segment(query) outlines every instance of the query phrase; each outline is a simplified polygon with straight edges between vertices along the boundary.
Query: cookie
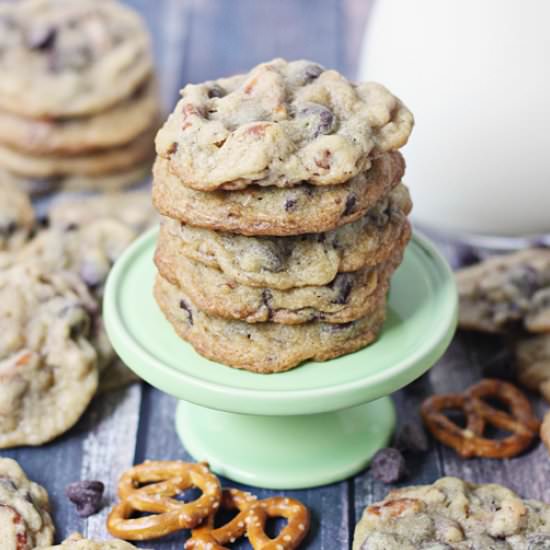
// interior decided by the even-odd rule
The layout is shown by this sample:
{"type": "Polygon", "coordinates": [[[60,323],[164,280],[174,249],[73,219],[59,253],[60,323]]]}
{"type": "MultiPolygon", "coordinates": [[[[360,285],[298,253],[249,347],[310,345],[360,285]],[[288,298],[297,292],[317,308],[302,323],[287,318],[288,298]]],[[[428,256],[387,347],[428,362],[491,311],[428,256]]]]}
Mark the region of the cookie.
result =
{"type": "Polygon", "coordinates": [[[402,252],[398,251],[386,262],[371,268],[367,267],[355,272],[338,274],[332,282],[324,286],[307,286],[284,290],[245,286],[234,281],[222,272],[184,257],[174,262],[162,255],[156,256],[156,265],[160,274],[173,284],[180,287],[185,294],[192,296],[197,307],[209,315],[252,323],[269,321],[286,324],[299,324],[314,320],[332,323],[346,323],[368,315],[377,308],[381,300],[388,290],[390,276],[401,260],[402,252]]]}
{"type": "Polygon", "coordinates": [[[152,134],[151,129],[147,131],[129,143],[122,146],[104,151],[95,152],[76,156],[41,156],[25,154],[0,144],[0,166],[5,170],[31,179],[35,178],[42,179],[54,178],[59,176],[72,175],[96,177],[129,170],[143,163],[151,158],[151,144],[152,134]]]}
{"type": "Polygon", "coordinates": [[[244,190],[230,191],[219,190],[207,193],[190,189],[181,182],[178,177],[170,173],[168,161],[158,157],[154,169],[153,201],[161,214],[194,226],[252,236],[267,235],[280,236],[327,231],[357,220],[386,195],[400,182],[405,168],[403,157],[396,151],[373,159],[371,168],[366,172],[360,173],[347,182],[339,185],[317,186],[303,183],[290,189],[286,188],[251,186],[244,190]]]}
{"type": "Polygon", "coordinates": [[[98,305],[76,275],[58,268],[54,271],[36,261],[0,270],[0,448],[22,445],[40,445],[63,433],[76,423],[95,393],[98,382],[98,356],[90,341],[94,319],[98,312],[98,305]]]}
{"type": "Polygon", "coordinates": [[[157,119],[159,109],[155,83],[150,79],[133,94],[107,110],[89,117],[82,117],[67,119],[44,118],[36,119],[28,118],[0,109],[0,143],[9,148],[31,155],[75,155],[124,145],[149,129],[157,119]]]}
{"type": "Polygon", "coordinates": [[[113,173],[94,176],[76,175],[46,178],[35,178],[22,176],[5,170],[0,167],[0,179],[7,182],[34,196],[38,196],[56,191],[88,191],[115,192],[145,181],[151,174],[151,164],[148,159],[146,162],[135,165],[126,170],[113,173]]]}
{"type": "Polygon", "coordinates": [[[493,332],[503,332],[520,324],[530,332],[550,332],[550,249],[529,249],[503,256],[492,257],[477,265],[463,269],[457,273],[457,281],[460,299],[460,313],[459,320],[461,328],[493,332]]]}
{"type": "Polygon", "coordinates": [[[64,541],[62,544],[45,548],[42,550],[137,550],[137,547],[125,541],[118,539],[114,539],[106,541],[101,541],[86,539],[76,533],[64,541]]]}
{"type": "Polygon", "coordinates": [[[28,550],[53,544],[54,528],[51,516],[48,494],[43,487],[29,480],[23,470],[14,460],[7,458],[0,458],[0,539],[2,550],[28,550]]]}
{"type": "Polygon", "coordinates": [[[534,391],[539,391],[550,404],[550,334],[543,334],[530,338],[522,339],[516,342],[515,347],[515,353],[518,379],[521,384],[534,391]]]}
{"type": "Polygon", "coordinates": [[[550,546],[550,506],[541,502],[522,499],[508,488],[495,484],[474,484],[451,477],[444,477],[430,485],[407,487],[391,491],[385,499],[368,507],[357,525],[352,550],[416,550],[420,548],[425,550],[510,549],[542,550],[550,546]]]}
{"type": "Polygon", "coordinates": [[[369,316],[344,324],[332,324],[315,321],[298,325],[286,325],[268,322],[252,324],[240,321],[230,321],[208,315],[198,309],[190,297],[161,277],[157,276],[154,293],[160,308],[179,336],[193,345],[196,351],[209,359],[234,367],[262,373],[279,372],[288,370],[307,360],[323,361],[355,351],[373,342],[381,329],[385,316],[385,295],[369,316]]]}
{"type": "Polygon", "coordinates": [[[184,257],[220,270],[233,280],[243,285],[284,290],[295,287],[328,285],[341,272],[356,271],[366,266],[373,266],[388,260],[397,250],[401,250],[410,237],[410,227],[405,217],[410,209],[410,201],[407,189],[400,185],[385,199],[372,208],[364,217],[352,223],[325,233],[304,235],[293,237],[245,237],[192,227],[167,218],[163,219],[158,242],[158,254],[174,264],[184,257]]]}
{"type": "Polygon", "coordinates": [[[34,212],[28,196],[13,185],[5,183],[0,176],[0,252],[8,250],[14,250],[19,248],[28,240],[33,230],[35,222],[34,212]]]}
{"type": "Polygon", "coordinates": [[[134,191],[132,192],[123,192],[95,195],[83,195],[71,197],[64,196],[54,200],[48,211],[48,219],[50,227],[55,227],[65,230],[83,227],[101,218],[113,218],[134,230],[140,233],[149,227],[158,223],[160,218],[153,208],[149,191],[134,191]]]}
{"type": "Polygon", "coordinates": [[[143,21],[134,11],[117,2],[99,2],[92,0],[69,2],[65,0],[31,0],[23,2],[0,3],[0,109],[33,118],[54,118],[78,116],[99,112],[127,97],[150,75],[152,68],[149,36],[143,21]]]}
{"type": "Polygon", "coordinates": [[[342,183],[368,169],[372,158],[385,152],[397,149],[406,143],[413,126],[413,117],[406,107],[384,87],[375,83],[353,84],[335,71],[304,60],[291,62],[277,59],[258,65],[247,74],[196,85],[187,85],[181,92],[182,98],[156,137],[157,154],[168,160],[170,169],[189,187],[204,191],[219,189],[240,189],[250,185],[289,187],[305,181],[318,185],[342,183]]]}

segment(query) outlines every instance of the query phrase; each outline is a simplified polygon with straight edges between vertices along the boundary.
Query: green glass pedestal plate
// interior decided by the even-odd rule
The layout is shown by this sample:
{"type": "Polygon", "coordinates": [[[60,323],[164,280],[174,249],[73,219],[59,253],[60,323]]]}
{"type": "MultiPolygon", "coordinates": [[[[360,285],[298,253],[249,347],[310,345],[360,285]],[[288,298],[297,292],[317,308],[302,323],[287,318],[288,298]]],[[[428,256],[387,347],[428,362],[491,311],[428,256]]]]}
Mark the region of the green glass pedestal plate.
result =
{"type": "Polygon", "coordinates": [[[389,442],[395,423],[395,412],[389,395],[418,377],[433,365],[445,351],[454,333],[457,315],[457,297],[452,272],[433,246],[423,238],[416,235],[408,246],[403,263],[392,279],[387,320],[378,341],[363,350],[326,362],[309,362],[286,373],[262,375],[235,369],[207,360],[177,336],[158,308],[152,294],[155,271],[153,256],[158,232],[155,228],[132,245],[116,263],[107,282],[104,304],[104,315],[107,331],[115,349],[125,363],[147,382],[180,400],[176,417],[176,428],[185,448],[198,460],[206,460],[218,474],[249,485],[278,489],[293,489],[319,486],[344,479],[364,469],[376,451],[389,442]]]}

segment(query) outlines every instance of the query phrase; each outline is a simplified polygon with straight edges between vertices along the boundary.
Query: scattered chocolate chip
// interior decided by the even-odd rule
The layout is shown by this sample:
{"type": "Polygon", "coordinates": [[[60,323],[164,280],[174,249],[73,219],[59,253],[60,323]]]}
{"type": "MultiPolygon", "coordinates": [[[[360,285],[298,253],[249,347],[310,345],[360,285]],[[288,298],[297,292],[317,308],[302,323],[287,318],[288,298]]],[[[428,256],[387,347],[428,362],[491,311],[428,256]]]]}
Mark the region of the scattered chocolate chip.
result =
{"type": "Polygon", "coordinates": [[[192,325],[194,324],[193,317],[193,313],[191,308],[186,301],[182,299],[179,304],[180,308],[184,310],[187,314],[188,318],[188,322],[191,326],[192,325]]]}
{"type": "Polygon", "coordinates": [[[217,84],[213,84],[208,91],[208,96],[210,99],[215,98],[220,98],[225,96],[226,92],[222,87],[217,84]]]}
{"type": "Polygon", "coordinates": [[[42,27],[38,27],[31,28],[27,34],[26,39],[27,46],[31,49],[36,50],[47,50],[54,47],[57,35],[57,31],[53,26],[42,27]]]}
{"type": "Polygon", "coordinates": [[[88,517],[96,513],[100,510],[104,489],[104,484],[99,481],[87,481],[83,480],[69,484],[65,489],[65,493],[71,502],[76,505],[76,511],[80,517],[88,517]]]}
{"type": "Polygon", "coordinates": [[[320,65],[314,64],[310,64],[305,67],[303,72],[304,78],[304,84],[309,83],[316,79],[321,75],[324,70],[320,65]]]}
{"type": "Polygon", "coordinates": [[[355,193],[349,193],[346,199],[344,210],[342,214],[342,216],[347,216],[353,213],[354,212],[357,201],[357,197],[355,193]]]}
{"type": "Polygon", "coordinates": [[[408,422],[401,426],[395,435],[393,444],[395,448],[404,453],[423,453],[429,451],[429,442],[426,433],[421,425],[416,422],[408,422]]]}
{"type": "Polygon", "coordinates": [[[286,212],[287,211],[288,212],[294,209],[296,209],[295,208],[297,204],[297,199],[293,198],[288,198],[290,199],[286,199],[284,206],[286,212]]]}
{"type": "Polygon", "coordinates": [[[371,462],[370,469],[373,477],[385,483],[394,483],[404,478],[407,474],[407,470],[405,460],[401,452],[394,448],[389,447],[380,450],[375,454],[371,462]]]}
{"type": "Polygon", "coordinates": [[[335,304],[342,305],[346,304],[351,293],[353,286],[353,280],[352,276],[348,273],[340,273],[329,286],[336,290],[336,296],[331,303],[335,304]]]}

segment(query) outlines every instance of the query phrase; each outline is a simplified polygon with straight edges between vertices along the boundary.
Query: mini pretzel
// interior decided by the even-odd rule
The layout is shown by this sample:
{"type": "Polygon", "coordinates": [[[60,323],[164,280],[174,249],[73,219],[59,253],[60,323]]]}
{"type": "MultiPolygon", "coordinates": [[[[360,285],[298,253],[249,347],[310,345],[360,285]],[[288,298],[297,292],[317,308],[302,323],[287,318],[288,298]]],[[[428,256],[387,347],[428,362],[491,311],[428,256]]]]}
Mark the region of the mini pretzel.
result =
{"type": "Polygon", "coordinates": [[[505,458],[516,456],[528,447],[539,430],[540,423],[534,414],[529,402],[522,392],[509,383],[494,379],[485,379],[467,389],[464,393],[433,396],[424,401],[421,408],[423,420],[434,437],[444,444],[453,448],[464,458],[474,457],[505,458]],[[488,423],[513,434],[502,439],[489,439],[482,436],[488,423]],[[445,416],[442,411],[452,409],[462,410],[466,418],[466,427],[462,428],[445,416]],[[510,413],[495,409],[482,399],[487,397],[494,397],[508,406],[510,413]]]}
{"type": "Polygon", "coordinates": [[[208,519],[205,525],[192,531],[192,536],[185,544],[185,550],[229,550],[225,545],[236,542],[240,537],[247,536],[253,550],[292,550],[296,549],[308,533],[310,520],[308,509],[301,503],[294,499],[279,497],[270,498],[258,501],[253,495],[234,489],[224,489],[222,500],[222,508],[230,510],[238,509],[240,513],[228,523],[220,528],[214,529],[215,511],[208,519]],[[265,526],[268,518],[284,517],[288,520],[287,524],[275,539],[269,538],[265,532],[265,526]]]}
{"type": "Polygon", "coordinates": [[[120,501],[112,510],[107,521],[107,528],[113,536],[128,540],[143,540],[160,537],[179,530],[193,528],[197,526],[219,506],[221,498],[221,489],[219,481],[209,470],[205,464],[190,464],[179,461],[148,461],[125,472],[120,479],[118,489],[120,501]],[[187,503],[171,498],[192,487],[199,488],[203,493],[197,500],[187,503]],[[153,515],[132,519],[131,516],[136,512],[147,512],[153,515]]]}

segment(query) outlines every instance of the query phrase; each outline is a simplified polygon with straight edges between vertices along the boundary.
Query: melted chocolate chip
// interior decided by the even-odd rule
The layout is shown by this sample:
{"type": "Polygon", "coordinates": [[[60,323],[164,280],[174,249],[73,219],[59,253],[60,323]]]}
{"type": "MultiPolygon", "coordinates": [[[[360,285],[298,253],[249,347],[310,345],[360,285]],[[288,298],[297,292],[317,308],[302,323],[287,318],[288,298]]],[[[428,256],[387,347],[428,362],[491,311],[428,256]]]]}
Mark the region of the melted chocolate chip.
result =
{"type": "Polygon", "coordinates": [[[31,28],[26,37],[27,46],[31,49],[36,50],[48,50],[54,47],[57,35],[57,30],[51,26],[39,27],[31,28]]]}
{"type": "Polygon", "coordinates": [[[188,322],[191,326],[192,325],[194,324],[193,317],[193,313],[191,308],[185,300],[181,299],[179,304],[180,308],[184,310],[187,314],[188,318],[188,322]]]}
{"type": "Polygon", "coordinates": [[[297,199],[294,198],[290,198],[285,200],[285,204],[284,205],[285,211],[290,212],[288,211],[294,210],[297,204],[297,199]]]}
{"type": "Polygon", "coordinates": [[[170,146],[167,151],[168,154],[171,155],[177,152],[178,148],[178,144],[177,142],[173,142],[170,146]]]}
{"type": "Polygon", "coordinates": [[[305,67],[303,74],[304,84],[309,83],[316,79],[321,75],[324,70],[320,65],[314,64],[310,64],[305,67]]]}
{"type": "Polygon", "coordinates": [[[336,304],[343,305],[347,303],[353,287],[353,283],[352,276],[346,273],[341,273],[343,274],[339,274],[329,286],[336,290],[337,295],[332,301],[331,303],[336,304]]]}
{"type": "Polygon", "coordinates": [[[404,478],[407,474],[406,462],[400,451],[394,448],[385,448],[378,451],[374,456],[371,463],[370,468],[373,477],[385,483],[394,483],[404,478]]]}
{"type": "Polygon", "coordinates": [[[80,517],[88,517],[98,512],[100,508],[104,490],[104,484],[99,481],[78,481],[68,485],[65,490],[66,495],[72,503],[76,505],[76,511],[80,517]]]}
{"type": "Polygon", "coordinates": [[[262,299],[262,303],[265,305],[268,310],[268,319],[271,320],[273,315],[273,310],[271,306],[272,294],[270,290],[268,289],[263,289],[261,295],[262,299]]]}
{"type": "Polygon", "coordinates": [[[342,214],[342,216],[347,216],[353,213],[355,209],[355,207],[357,203],[357,196],[353,193],[349,193],[346,199],[344,210],[342,214]]]}
{"type": "Polygon", "coordinates": [[[209,89],[208,92],[208,96],[210,99],[215,98],[221,98],[225,96],[226,92],[222,87],[217,84],[213,84],[209,89]]]}
{"type": "Polygon", "coordinates": [[[333,113],[326,106],[316,103],[310,103],[298,112],[298,117],[307,119],[309,125],[310,125],[313,138],[317,138],[320,135],[330,134],[334,130],[335,122],[333,113]]]}

